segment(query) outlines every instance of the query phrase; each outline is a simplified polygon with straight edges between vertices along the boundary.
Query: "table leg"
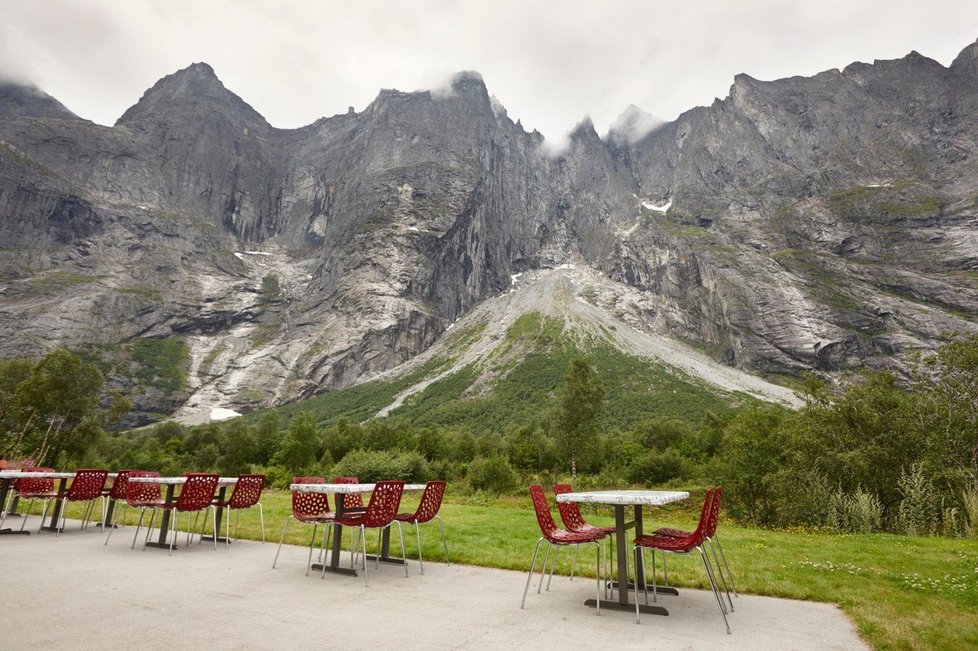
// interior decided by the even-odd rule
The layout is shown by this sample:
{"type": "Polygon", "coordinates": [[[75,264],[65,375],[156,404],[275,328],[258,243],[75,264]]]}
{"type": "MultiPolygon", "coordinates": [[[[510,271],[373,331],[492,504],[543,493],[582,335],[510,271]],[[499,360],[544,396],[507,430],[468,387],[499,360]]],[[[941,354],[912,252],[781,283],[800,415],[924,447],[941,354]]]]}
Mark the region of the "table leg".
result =
{"type": "MultiPolygon", "coordinates": [[[[343,531],[343,527],[337,523],[332,526],[333,532],[329,561],[325,568],[328,571],[336,573],[357,576],[358,574],[355,568],[340,567],[339,565],[343,531]]],[[[334,500],[337,504],[336,517],[339,518],[344,515],[342,495],[334,495],[334,500]]],[[[322,572],[324,568],[324,563],[315,563],[310,567],[314,571],[322,572]]]]}
{"type": "MultiPolygon", "coordinates": [[[[13,482],[13,479],[0,479],[0,509],[6,508],[6,500],[8,495],[9,489],[13,482]]],[[[26,530],[15,530],[9,527],[0,529],[0,535],[13,535],[17,534],[28,535],[31,533],[26,530]]],[[[12,512],[16,509],[16,496],[10,507],[11,513],[6,514],[7,518],[17,515],[12,512]]]]}
{"type": "MultiPolygon", "coordinates": [[[[160,532],[156,541],[151,541],[146,543],[147,546],[161,548],[170,549],[166,541],[169,533],[169,525],[171,514],[170,509],[164,509],[161,517],[160,532]]],[[[169,505],[173,503],[174,499],[175,484],[166,484],[165,504],[169,505]]],[[[177,549],[176,544],[173,549],[177,549]]]]}
{"type": "Polygon", "coordinates": [[[53,508],[50,522],[48,526],[43,527],[44,530],[53,531],[58,531],[58,523],[61,516],[61,510],[62,500],[66,492],[68,478],[61,478],[59,481],[59,485],[53,508]]]}
{"type": "MultiPolygon", "coordinates": [[[[629,603],[629,591],[634,587],[629,581],[628,569],[629,549],[627,534],[628,525],[625,521],[625,505],[614,505],[616,528],[616,545],[618,556],[618,575],[617,579],[618,589],[618,597],[617,601],[601,600],[601,607],[613,610],[634,611],[634,606],[629,603]]],[[[638,609],[643,613],[661,615],[668,615],[668,611],[664,607],[640,604],[638,609]]],[[[636,535],[641,535],[641,506],[635,506],[635,521],[636,535]]],[[[596,607],[596,599],[589,599],[585,601],[585,606],[596,607]]],[[[636,567],[637,577],[641,572],[641,567],[636,567]]],[[[639,593],[635,591],[635,599],[639,600],[639,593]]]]}

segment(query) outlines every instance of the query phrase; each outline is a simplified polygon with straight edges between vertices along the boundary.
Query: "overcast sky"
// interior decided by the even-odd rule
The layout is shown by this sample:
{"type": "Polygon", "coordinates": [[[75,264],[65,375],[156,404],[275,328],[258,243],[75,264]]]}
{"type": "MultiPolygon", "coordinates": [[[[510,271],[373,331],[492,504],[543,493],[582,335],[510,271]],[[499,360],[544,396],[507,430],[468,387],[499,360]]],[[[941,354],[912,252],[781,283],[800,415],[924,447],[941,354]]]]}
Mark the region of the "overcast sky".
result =
{"type": "Polygon", "coordinates": [[[853,61],[899,58],[913,49],[947,66],[961,49],[978,39],[978,0],[827,0],[791,3],[768,0],[406,0],[289,0],[0,0],[0,78],[33,82],[82,117],[109,126],[159,78],[199,60],[211,64],[222,82],[278,127],[297,127],[353,107],[360,112],[383,87],[411,91],[440,86],[457,70],[477,70],[512,118],[557,140],[588,114],[601,134],[630,103],[666,120],[727,94],[734,75],[741,72],[765,80],[843,67],[853,61]]]}

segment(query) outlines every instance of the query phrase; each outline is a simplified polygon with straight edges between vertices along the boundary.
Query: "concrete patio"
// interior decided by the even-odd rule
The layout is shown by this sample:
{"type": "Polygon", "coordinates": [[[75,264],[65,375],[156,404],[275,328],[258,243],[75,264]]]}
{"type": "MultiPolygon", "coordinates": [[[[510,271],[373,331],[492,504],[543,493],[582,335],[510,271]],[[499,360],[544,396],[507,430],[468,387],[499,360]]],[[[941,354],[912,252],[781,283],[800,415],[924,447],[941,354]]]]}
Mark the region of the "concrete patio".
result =
{"type": "Polygon", "coordinates": [[[81,531],[71,520],[60,538],[48,532],[26,536],[0,535],[0,649],[103,649],[123,645],[148,649],[184,647],[216,649],[325,648],[364,649],[551,649],[556,647],[625,649],[664,646],[674,649],[866,649],[851,622],[833,605],[743,595],[735,600],[736,611],[729,615],[732,635],[727,635],[712,593],[682,589],[679,596],[660,596],[671,616],[646,616],[636,626],[634,612],[602,611],[600,618],[582,602],[595,594],[592,580],[554,577],[551,590],[537,595],[535,580],[523,611],[519,606],[527,573],[425,562],[425,575],[419,575],[417,562],[409,563],[410,577],[405,579],[401,566],[368,567],[370,586],[365,588],[363,578],[334,574],[305,576],[307,547],[284,546],[276,570],[271,567],[277,544],[241,541],[215,551],[209,544],[182,546],[169,557],[162,549],[130,550],[133,527],[118,529],[106,547],[100,530],[81,531]]]}

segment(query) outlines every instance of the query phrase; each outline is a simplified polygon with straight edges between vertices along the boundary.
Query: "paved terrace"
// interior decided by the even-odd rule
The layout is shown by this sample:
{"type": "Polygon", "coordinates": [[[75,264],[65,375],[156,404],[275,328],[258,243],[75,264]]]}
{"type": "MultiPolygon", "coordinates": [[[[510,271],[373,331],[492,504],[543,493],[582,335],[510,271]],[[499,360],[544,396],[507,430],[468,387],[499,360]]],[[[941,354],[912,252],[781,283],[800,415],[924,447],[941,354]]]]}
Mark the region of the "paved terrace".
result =
{"type": "MultiPolygon", "coordinates": [[[[162,549],[130,550],[133,527],[117,529],[107,547],[99,530],[79,531],[78,521],[70,521],[60,539],[50,532],[0,538],[0,649],[103,649],[121,646],[144,649],[181,648],[234,649],[315,648],[374,649],[511,649],[596,648],[625,649],[659,647],[674,649],[865,649],[851,622],[833,605],[740,595],[729,619],[733,635],[726,635],[715,600],[710,592],[683,589],[678,596],[660,596],[671,616],[645,615],[637,626],[633,612],[602,611],[600,618],[582,602],[595,594],[593,581],[554,576],[551,592],[536,594],[534,581],[524,610],[518,608],[527,573],[427,562],[422,577],[415,562],[409,563],[410,577],[405,579],[401,566],[369,567],[370,587],[361,578],[334,574],[304,576],[307,548],[284,545],[277,569],[271,567],[277,544],[241,541],[216,551],[207,544],[176,549],[171,557],[162,549]]],[[[526,549],[527,564],[533,549],[526,549]]]]}

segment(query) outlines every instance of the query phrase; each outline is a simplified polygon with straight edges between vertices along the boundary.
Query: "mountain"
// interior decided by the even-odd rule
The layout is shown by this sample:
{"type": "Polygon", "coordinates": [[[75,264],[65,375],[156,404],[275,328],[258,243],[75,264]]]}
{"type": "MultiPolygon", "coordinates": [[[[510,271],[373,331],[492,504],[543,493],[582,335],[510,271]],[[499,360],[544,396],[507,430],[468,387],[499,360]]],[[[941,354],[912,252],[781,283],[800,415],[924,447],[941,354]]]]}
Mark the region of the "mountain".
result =
{"type": "Polygon", "coordinates": [[[727,97],[662,124],[631,106],[603,140],[585,118],[558,155],[546,148],[543,137],[512,121],[475,72],[460,73],[443,93],[384,91],[364,110],[324,118],[300,129],[278,130],[222,84],[211,67],[198,62],[159,81],[110,128],[79,119],[36,89],[6,85],[0,97],[0,357],[31,356],[56,345],[72,347],[100,363],[113,384],[133,394],[140,421],[176,412],[186,420],[201,419],[215,406],[246,410],[300,399],[393,372],[451,335],[452,324],[514,290],[513,276],[540,277],[573,263],[576,280],[558,286],[622,327],[668,344],[691,359],[693,348],[726,367],[785,382],[806,369],[828,375],[865,366],[900,370],[899,353],[934,347],[944,332],[978,332],[978,42],[945,67],[918,54],[766,83],[738,74],[727,97]]]}

